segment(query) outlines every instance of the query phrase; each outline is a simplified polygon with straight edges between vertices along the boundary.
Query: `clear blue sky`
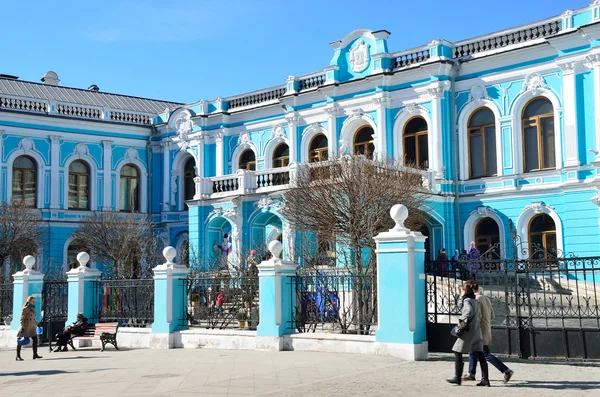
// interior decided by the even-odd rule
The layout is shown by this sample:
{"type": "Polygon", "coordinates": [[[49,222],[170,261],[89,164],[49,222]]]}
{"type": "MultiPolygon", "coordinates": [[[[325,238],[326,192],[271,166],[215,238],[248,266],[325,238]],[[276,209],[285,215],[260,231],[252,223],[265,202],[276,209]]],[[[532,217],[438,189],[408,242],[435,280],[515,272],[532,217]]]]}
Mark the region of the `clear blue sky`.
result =
{"type": "Polygon", "coordinates": [[[459,40],[557,15],[568,8],[579,8],[588,5],[588,0],[508,0],[498,1],[452,0],[369,0],[365,1],[293,0],[133,0],[62,1],[19,0],[2,3],[2,54],[0,58],[0,73],[18,75],[22,80],[38,81],[47,70],[55,70],[58,74],[62,85],[83,88],[96,83],[102,91],[184,102],[228,96],[283,83],[286,76],[305,74],[320,70],[330,62],[333,51],[327,44],[358,28],[383,29],[390,31],[389,50],[393,52],[425,44],[433,39],[459,40]]]}

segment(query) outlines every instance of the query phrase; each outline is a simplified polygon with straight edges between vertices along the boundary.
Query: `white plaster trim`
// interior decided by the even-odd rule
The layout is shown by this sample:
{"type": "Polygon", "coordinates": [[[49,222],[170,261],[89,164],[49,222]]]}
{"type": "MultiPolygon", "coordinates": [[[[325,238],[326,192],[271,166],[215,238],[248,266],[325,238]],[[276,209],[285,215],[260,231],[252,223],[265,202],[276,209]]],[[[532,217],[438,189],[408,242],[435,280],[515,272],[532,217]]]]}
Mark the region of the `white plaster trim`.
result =
{"type": "MultiPolygon", "coordinates": [[[[340,146],[339,148],[340,154],[353,154],[353,149],[354,137],[357,131],[361,128],[367,126],[371,127],[375,135],[377,134],[377,127],[371,117],[368,114],[364,113],[359,115],[350,115],[343,123],[340,138],[340,146]]],[[[379,149],[375,146],[375,153],[379,149]]],[[[330,154],[331,157],[334,154],[330,154]]]]}
{"type": "Polygon", "coordinates": [[[170,185],[172,196],[179,192],[178,198],[176,203],[171,200],[171,205],[177,204],[177,210],[181,211],[185,210],[184,184],[185,164],[190,157],[194,160],[194,172],[195,176],[198,176],[198,170],[197,166],[198,162],[195,155],[191,150],[183,149],[178,152],[173,161],[170,174],[163,177],[170,179],[167,177],[177,177],[175,194],[173,191],[173,186],[170,185]]]}
{"type": "Polygon", "coordinates": [[[536,212],[532,202],[532,205],[525,207],[518,220],[516,225],[516,229],[524,248],[527,250],[519,249],[519,259],[528,259],[526,253],[529,252],[528,230],[531,219],[540,214],[547,214],[554,220],[556,231],[557,248],[559,253],[564,253],[562,222],[558,214],[548,205],[541,203],[536,212]]]}
{"type": "MultiPolygon", "coordinates": [[[[328,129],[321,124],[312,124],[306,128],[303,132],[301,140],[301,154],[300,161],[308,164],[309,160],[310,144],[314,137],[320,134],[322,134],[327,138],[328,142],[328,151],[329,149],[329,144],[330,140],[329,133],[328,129]]],[[[328,153],[328,157],[333,154],[328,153]]]]}
{"type": "MultiPolygon", "coordinates": [[[[21,156],[28,156],[34,159],[36,163],[36,208],[45,208],[45,204],[43,200],[43,195],[45,191],[44,178],[46,169],[44,161],[41,155],[34,149],[29,150],[17,149],[11,153],[6,162],[7,166],[6,181],[6,192],[7,202],[11,202],[12,198],[13,164],[16,159],[21,156]]],[[[58,184],[58,180],[54,183],[58,184]]]]}
{"type": "MultiPolygon", "coordinates": [[[[287,136],[283,137],[279,136],[280,137],[274,137],[269,140],[266,145],[264,149],[264,169],[273,169],[273,157],[275,149],[280,145],[278,144],[284,143],[288,145],[289,150],[290,154],[291,154],[292,150],[297,150],[294,147],[293,149],[287,136]]],[[[289,160],[291,161],[291,155],[289,160]]]]}
{"type": "MultiPolygon", "coordinates": [[[[89,211],[94,211],[98,210],[97,202],[98,190],[98,170],[95,161],[91,156],[82,154],[76,154],[74,153],[67,158],[62,168],[63,172],[63,209],[68,210],[68,190],[69,168],[71,163],[78,160],[81,160],[85,162],[89,168],[90,172],[89,179],[89,186],[90,190],[89,195],[89,211]]],[[[75,211],[80,209],[71,209],[75,211]]]]}
{"type": "Polygon", "coordinates": [[[505,248],[505,235],[506,231],[502,220],[496,212],[492,209],[488,207],[484,207],[486,208],[485,214],[483,216],[477,209],[472,211],[466,221],[463,229],[464,237],[463,243],[466,249],[470,242],[475,240],[475,236],[476,228],[480,221],[487,218],[491,218],[497,223],[499,231],[499,244],[501,248],[505,248]]]}
{"type": "Polygon", "coordinates": [[[522,135],[522,112],[526,104],[532,99],[536,97],[544,97],[550,100],[553,106],[554,114],[554,119],[555,137],[560,137],[561,139],[555,139],[555,155],[556,169],[562,169],[562,140],[563,135],[560,114],[562,110],[559,100],[555,93],[545,88],[537,88],[535,93],[530,90],[524,92],[515,99],[511,107],[513,120],[513,149],[514,157],[513,167],[515,174],[522,174],[524,169],[523,156],[524,149],[522,135]]]}
{"type": "Polygon", "coordinates": [[[256,163],[258,159],[258,150],[253,142],[248,142],[246,143],[240,144],[236,146],[231,157],[231,166],[232,174],[234,174],[238,171],[239,167],[239,162],[241,154],[247,149],[253,150],[255,157],[256,163]]]}
{"type": "Polygon", "coordinates": [[[396,116],[396,119],[393,128],[393,153],[394,159],[404,165],[403,136],[404,129],[409,120],[416,117],[421,117],[425,119],[428,129],[428,154],[430,167],[431,169],[432,149],[432,120],[427,110],[421,105],[411,106],[404,107],[396,116]]]}
{"type": "MultiPolygon", "coordinates": [[[[147,193],[148,173],[144,164],[140,160],[131,158],[123,158],[118,164],[116,168],[115,175],[116,182],[115,183],[115,194],[116,210],[120,210],[120,177],[121,169],[126,165],[130,164],[135,165],[138,170],[140,179],[140,204],[139,213],[147,213],[147,193]]],[[[108,174],[112,181],[111,173],[105,173],[105,179],[108,174]]]]}
{"type": "MultiPolygon", "coordinates": [[[[469,165],[470,155],[468,141],[468,124],[469,118],[473,115],[476,110],[483,108],[489,109],[494,113],[495,123],[495,129],[497,176],[503,176],[502,149],[502,133],[500,120],[501,116],[498,106],[494,101],[487,99],[481,99],[471,101],[463,107],[458,118],[459,144],[459,154],[460,168],[460,180],[469,180],[469,165]]],[[[514,164],[514,160],[511,162],[514,164]]]]}

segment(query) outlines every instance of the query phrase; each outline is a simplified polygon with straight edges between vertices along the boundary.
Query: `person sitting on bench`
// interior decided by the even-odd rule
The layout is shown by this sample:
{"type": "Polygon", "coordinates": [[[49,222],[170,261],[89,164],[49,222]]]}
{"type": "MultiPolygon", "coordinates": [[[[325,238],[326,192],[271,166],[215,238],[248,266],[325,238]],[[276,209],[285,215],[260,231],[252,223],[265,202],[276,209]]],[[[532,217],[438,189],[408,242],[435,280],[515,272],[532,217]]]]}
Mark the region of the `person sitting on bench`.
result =
{"type": "Polygon", "coordinates": [[[54,352],[63,351],[68,351],[67,345],[69,341],[72,337],[79,336],[83,336],[88,325],[88,319],[84,317],[82,313],[79,313],[76,318],[76,322],[64,328],[61,332],[56,335],[57,342],[57,346],[54,352]]]}

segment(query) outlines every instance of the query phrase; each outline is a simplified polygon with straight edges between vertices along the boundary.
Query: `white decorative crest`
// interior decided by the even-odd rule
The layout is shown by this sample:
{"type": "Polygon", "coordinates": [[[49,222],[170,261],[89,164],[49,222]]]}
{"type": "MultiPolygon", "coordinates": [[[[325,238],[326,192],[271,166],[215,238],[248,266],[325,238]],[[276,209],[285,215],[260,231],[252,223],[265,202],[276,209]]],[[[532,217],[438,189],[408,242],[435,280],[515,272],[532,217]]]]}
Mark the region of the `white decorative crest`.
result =
{"type": "Polygon", "coordinates": [[[86,144],[82,143],[78,143],[75,147],[74,149],[74,153],[76,154],[83,155],[88,155],[88,148],[86,144]]]}
{"type": "Polygon", "coordinates": [[[536,214],[540,214],[544,212],[544,210],[545,204],[542,202],[532,202],[531,207],[534,211],[536,214]]]}
{"type": "Polygon", "coordinates": [[[190,119],[190,115],[186,112],[182,112],[177,118],[174,123],[179,139],[184,142],[188,140],[188,135],[192,132],[193,124],[192,120],[190,119]]]}
{"type": "Polygon", "coordinates": [[[484,86],[480,85],[475,85],[471,87],[471,88],[469,96],[469,101],[479,101],[483,99],[487,99],[487,92],[484,86]]]}
{"type": "Polygon", "coordinates": [[[548,87],[543,77],[538,73],[531,73],[525,77],[525,78],[521,92],[532,91],[535,96],[538,89],[548,87]]]}
{"type": "Polygon", "coordinates": [[[128,147],[130,148],[127,148],[125,155],[126,158],[137,159],[138,157],[138,150],[132,147],[128,147]]]}
{"type": "Polygon", "coordinates": [[[484,218],[489,217],[489,208],[484,206],[479,206],[481,207],[477,207],[477,211],[478,215],[480,218],[484,218]]]}
{"type": "Polygon", "coordinates": [[[418,114],[427,113],[427,110],[422,106],[418,104],[412,103],[408,103],[405,107],[401,109],[401,111],[396,114],[395,118],[397,118],[404,114],[413,115],[418,114]]]}
{"type": "Polygon", "coordinates": [[[245,145],[250,143],[250,134],[246,131],[245,131],[239,136],[238,141],[238,146],[245,145]]]}
{"type": "Polygon", "coordinates": [[[271,211],[273,212],[277,212],[281,209],[282,205],[281,201],[277,200],[274,200],[270,197],[266,195],[263,195],[259,201],[254,205],[263,212],[263,213],[271,211]]]}
{"type": "Polygon", "coordinates": [[[286,137],[285,130],[282,126],[279,125],[274,128],[272,137],[273,139],[280,138],[284,138],[286,137]]]}
{"type": "Polygon", "coordinates": [[[32,139],[30,138],[22,138],[19,143],[18,146],[18,148],[23,150],[27,152],[27,151],[35,149],[34,148],[34,143],[32,139]]]}
{"type": "Polygon", "coordinates": [[[349,61],[350,65],[352,71],[358,73],[364,71],[368,67],[370,60],[370,56],[369,49],[370,45],[365,43],[362,39],[358,39],[350,50],[350,57],[349,61]]]}

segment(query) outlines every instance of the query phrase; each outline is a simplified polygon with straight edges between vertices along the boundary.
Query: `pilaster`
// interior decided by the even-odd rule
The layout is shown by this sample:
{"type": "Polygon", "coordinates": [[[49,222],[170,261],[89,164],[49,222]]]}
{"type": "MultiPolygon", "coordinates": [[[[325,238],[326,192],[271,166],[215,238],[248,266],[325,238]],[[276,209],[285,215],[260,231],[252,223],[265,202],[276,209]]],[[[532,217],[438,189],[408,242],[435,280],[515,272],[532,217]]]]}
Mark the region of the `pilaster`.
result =
{"type": "Polygon", "coordinates": [[[376,106],[377,122],[377,132],[375,142],[375,151],[378,158],[382,159],[387,157],[387,138],[386,134],[387,130],[387,125],[386,110],[391,104],[391,98],[385,96],[376,98],[373,101],[376,106]]]}
{"type": "Polygon", "coordinates": [[[337,116],[340,112],[340,109],[337,103],[332,103],[327,105],[324,109],[328,116],[328,155],[329,159],[337,157],[337,116]]]}
{"type": "Polygon", "coordinates": [[[595,54],[587,57],[587,59],[593,69],[594,95],[594,103],[595,125],[595,151],[596,149],[595,160],[596,162],[600,162],[600,54],[595,54]]]}
{"type": "Polygon", "coordinates": [[[568,62],[557,65],[562,69],[563,93],[564,99],[563,116],[564,120],[565,152],[564,167],[574,166],[579,166],[581,163],[579,158],[578,141],[577,109],[576,98],[576,91],[575,76],[581,66],[579,62],[568,62]]]}
{"type": "Polygon", "coordinates": [[[220,176],[224,175],[225,166],[224,145],[224,141],[223,143],[224,137],[225,129],[220,130],[215,136],[216,148],[216,176],[220,176]]]}
{"type": "Polygon", "coordinates": [[[49,138],[51,142],[51,159],[50,163],[51,169],[51,182],[49,187],[50,191],[50,209],[60,209],[60,190],[61,190],[59,177],[60,159],[60,144],[61,136],[51,135],[49,138]]]}
{"type": "Polygon", "coordinates": [[[168,211],[169,209],[170,195],[169,197],[170,192],[169,183],[171,178],[170,177],[170,142],[161,142],[160,146],[161,145],[163,153],[163,211],[168,211]]]}
{"type": "Polygon", "coordinates": [[[102,140],[103,146],[103,205],[102,207],[104,211],[110,211],[112,208],[112,171],[111,173],[112,165],[112,147],[113,141],[102,140]]]}
{"type": "Polygon", "coordinates": [[[287,113],[285,117],[288,124],[289,132],[289,140],[290,144],[289,151],[289,163],[296,163],[298,160],[297,152],[298,154],[298,146],[297,141],[298,137],[297,130],[297,125],[299,120],[299,116],[294,112],[288,114],[287,113]]]}

